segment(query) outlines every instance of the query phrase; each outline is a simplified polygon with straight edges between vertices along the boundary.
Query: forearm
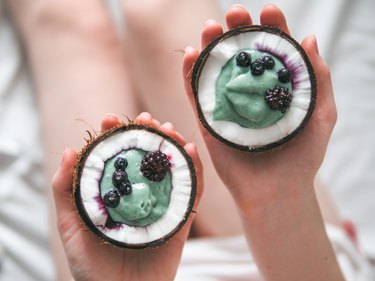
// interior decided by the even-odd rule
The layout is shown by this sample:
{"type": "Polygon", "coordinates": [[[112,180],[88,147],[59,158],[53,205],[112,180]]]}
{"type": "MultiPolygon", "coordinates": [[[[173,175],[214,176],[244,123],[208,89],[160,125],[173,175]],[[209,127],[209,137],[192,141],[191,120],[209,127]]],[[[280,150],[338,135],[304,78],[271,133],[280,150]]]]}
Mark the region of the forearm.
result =
{"type": "Polygon", "coordinates": [[[313,187],[287,188],[295,192],[284,192],[282,186],[277,186],[279,192],[275,192],[270,198],[263,198],[260,203],[252,200],[246,201],[246,197],[242,197],[241,202],[237,200],[240,209],[247,240],[259,268],[261,272],[268,281],[317,280],[344,280],[340,270],[331,245],[326,233],[323,221],[313,187]]]}

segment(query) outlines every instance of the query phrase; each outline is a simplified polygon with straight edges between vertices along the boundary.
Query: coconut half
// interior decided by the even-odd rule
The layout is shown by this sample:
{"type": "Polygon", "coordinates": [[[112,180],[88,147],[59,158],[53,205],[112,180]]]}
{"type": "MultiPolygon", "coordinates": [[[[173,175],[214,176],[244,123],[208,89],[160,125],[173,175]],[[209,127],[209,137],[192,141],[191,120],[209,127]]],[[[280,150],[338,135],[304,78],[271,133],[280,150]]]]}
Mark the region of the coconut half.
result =
{"type": "Polygon", "coordinates": [[[230,146],[247,151],[263,151],[285,143],[303,129],[313,112],[317,93],[316,80],[312,66],[302,47],[290,36],[277,28],[253,25],[255,26],[243,26],[229,31],[212,41],[201,53],[197,60],[193,69],[191,81],[198,113],[200,120],[209,133],[222,142],[230,146]]]}
{"type": "Polygon", "coordinates": [[[90,140],[79,155],[74,175],[74,189],[73,194],[79,214],[87,227],[103,240],[120,247],[133,248],[142,248],[159,246],[163,244],[170,238],[183,226],[192,210],[196,195],[196,175],[192,160],[183,148],[172,138],[153,128],[141,125],[129,124],[112,129],[94,139],[90,140]]]}

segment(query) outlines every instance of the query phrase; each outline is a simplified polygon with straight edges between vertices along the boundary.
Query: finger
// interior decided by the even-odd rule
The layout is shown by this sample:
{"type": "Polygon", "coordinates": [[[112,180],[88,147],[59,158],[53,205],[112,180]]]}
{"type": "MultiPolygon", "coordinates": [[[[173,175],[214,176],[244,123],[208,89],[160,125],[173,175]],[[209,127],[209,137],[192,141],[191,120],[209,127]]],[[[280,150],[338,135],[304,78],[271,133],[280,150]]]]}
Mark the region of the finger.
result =
{"type": "Polygon", "coordinates": [[[189,99],[190,103],[194,110],[195,115],[201,132],[204,138],[209,134],[205,128],[204,129],[199,119],[198,114],[196,109],[194,98],[194,96],[191,84],[192,74],[194,65],[199,56],[199,52],[194,48],[189,46],[185,48],[185,52],[183,60],[183,71],[185,91],[189,99]]]}
{"type": "Polygon", "coordinates": [[[192,106],[194,106],[194,97],[191,85],[191,81],[193,68],[196,61],[199,55],[199,52],[194,48],[189,46],[185,48],[185,52],[183,60],[183,76],[184,80],[185,90],[190,101],[192,106]]]}
{"type": "Polygon", "coordinates": [[[52,187],[56,209],[57,220],[59,228],[60,233],[63,239],[68,235],[69,229],[75,229],[79,227],[80,223],[76,209],[72,199],[73,175],[73,170],[77,160],[77,153],[73,149],[67,148],[64,152],[61,164],[58,170],[54,176],[52,180],[52,187]]]}
{"type": "Polygon", "coordinates": [[[290,34],[285,17],[281,10],[276,6],[272,4],[268,4],[263,8],[260,15],[260,19],[261,25],[273,26],[278,28],[287,33],[288,34],[290,34]]]}
{"type": "Polygon", "coordinates": [[[311,35],[306,37],[302,42],[301,45],[306,52],[307,56],[308,56],[311,63],[316,76],[318,89],[318,94],[319,96],[317,102],[323,106],[325,104],[334,102],[334,100],[330,70],[328,66],[324,60],[319,54],[317,43],[315,36],[311,35]]]}
{"type": "Polygon", "coordinates": [[[197,194],[193,209],[195,210],[197,207],[200,201],[200,199],[202,195],[204,187],[203,180],[203,165],[200,159],[197,149],[196,145],[192,143],[187,143],[184,147],[185,150],[191,158],[195,167],[195,169],[197,177],[197,194]]]}
{"type": "Polygon", "coordinates": [[[109,113],[103,118],[101,124],[101,128],[102,132],[104,132],[108,130],[121,124],[121,122],[117,116],[109,113]]]}
{"type": "Polygon", "coordinates": [[[242,5],[236,4],[231,7],[228,11],[226,15],[226,22],[229,30],[240,26],[248,25],[252,25],[252,21],[251,17],[249,13],[242,5]]]}
{"type": "Polygon", "coordinates": [[[150,113],[146,112],[142,112],[141,114],[136,117],[135,122],[136,124],[143,125],[151,127],[156,128],[160,127],[161,123],[157,120],[153,118],[153,117],[150,113]]]}
{"type": "Polygon", "coordinates": [[[167,135],[174,139],[182,146],[183,146],[187,143],[186,142],[182,136],[176,131],[172,123],[168,122],[167,122],[163,124],[158,129],[167,135]]]}
{"type": "Polygon", "coordinates": [[[219,36],[223,34],[223,28],[220,24],[213,20],[208,20],[205,24],[202,31],[201,36],[201,41],[202,49],[206,47],[209,43],[219,36]]]}

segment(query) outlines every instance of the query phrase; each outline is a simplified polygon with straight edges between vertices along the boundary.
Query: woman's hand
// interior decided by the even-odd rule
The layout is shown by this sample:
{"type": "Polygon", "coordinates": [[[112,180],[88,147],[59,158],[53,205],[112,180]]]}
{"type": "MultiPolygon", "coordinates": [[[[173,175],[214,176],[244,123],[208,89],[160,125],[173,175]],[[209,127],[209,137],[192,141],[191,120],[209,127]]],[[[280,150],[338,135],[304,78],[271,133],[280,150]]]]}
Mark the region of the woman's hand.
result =
{"type": "MultiPolygon", "coordinates": [[[[201,130],[206,144],[217,171],[231,193],[241,214],[247,240],[260,271],[268,281],[297,280],[343,280],[331,245],[326,234],[313,186],[315,176],[323,160],[328,141],[336,121],[336,112],[329,70],[323,59],[319,55],[315,38],[310,36],[303,39],[302,46],[310,59],[316,74],[318,89],[318,95],[316,107],[309,122],[302,132],[290,141],[277,149],[261,153],[248,153],[236,150],[221,143],[213,137],[201,126],[201,130]]],[[[260,15],[261,24],[275,26],[287,33],[289,32],[285,18],[281,11],[274,5],[266,5],[260,15]]],[[[191,84],[191,71],[199,53],[195,48],[186,47],[183,63],[183,72],[187,94],[194,105],[194,99],[191,84]]],[[[228,28],[232,29],[239,26],[252,24],[251,15],[241,6],[235,5],[227,12],[226,19],[228,28]]],[[[214,21],[208,21],[202,30],[202,48],[223,33],[223,27],[214,21]]]]}
{"type": "MultiPolygon", "coordinates": [[[[72,172],[76,162],[77,154],[74,150],[67,148],[64,153],[61,165],[53,179],[53,192],[56,204],[58,228],[72,274],[75,280],[169,280],[173,280],[179,263],[183,247],[186,240],[195,214],[192,212],[187,222],[181,230],[164,245],[159,248],[136,250],[118,248],[104,243],[92,233],[83,227],[81,220],[74,204],[70,199],[72,195],[72,172]]],[[[197,198],[194,208],[196,208],[202,192],[202,166],[194,144],[186,144],[182,137],[177,133],[171,123],[160,124],[149,113],[142,113],[136,118],[135,123],[148,125],[156,128],[173,138],[181,144],[193,160],[196,170],[198,182],[197,189],[197,198]]],[[[107,115],[102,121],[102,132],[120,124],[120,122],[115,115],[107,115]]]]}
{"type": "MultiPolygon", "coordinates": [[[[219,142],[214,138],[201,126],[202,133],[218,173],[238,203],[249,203],[248,199],[255,204],[274,196],[281,189],[285,192],[295,192],[294,188],[312,188],[314,178],[322,162],[328,142],[336,120],[336,112],[329,69],[325,62],[319,55],[315,36],[308,36],[303,40],[302,45],[312,63],[317,78],[318,92],[318,97],[315,110],[308,124],[300,134],[283,146],[267,152],[254,154],[238,151],[219,142]]],[[[267,5],[262,11],[260,16],[261,24],[275,26],[287,33],[289,32],[285,18],[281,11],[273,5],[267,5]]],[[[194,104],[191,85],[191,70],[200,52],[191,47],[186,47],[183,65],[183,72],[187,94],[194,104]]],[[[252,25],[252,20],[248,12],[241,6],[232,6],[226,15],[227,27],[231,29],[243,25],[252,25]]],[[[214,39],[223,33],[223,27],[214,21],[208,21],[202,31],[201,39],[203,48],[214,39]]]]}

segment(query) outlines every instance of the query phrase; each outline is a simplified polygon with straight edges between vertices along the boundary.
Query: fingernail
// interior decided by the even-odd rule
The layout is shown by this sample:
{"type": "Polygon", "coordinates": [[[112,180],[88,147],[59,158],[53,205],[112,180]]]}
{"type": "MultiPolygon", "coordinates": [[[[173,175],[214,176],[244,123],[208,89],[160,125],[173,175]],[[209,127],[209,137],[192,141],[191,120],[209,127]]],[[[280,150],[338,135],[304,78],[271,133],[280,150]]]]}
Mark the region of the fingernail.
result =
{"type": "Polygon", "coordinates": [[[233,8],[238,8],[236,7],[243,9],[245,9],[243,5],[237,3],[235,4],[234,4],[230,7],[233,8]]]}
{"type": "Polygon", "coordinates": [[[186,149],[190,150],[190,149],[194,151],[197,151],[197,147],[195,143],[187,143],[185,146],[186,149]]]}
{"type": "Polygon", "coordinates": [[[189,53],[195,51],[195,48],[191,46],[187,46],[184,51],[186,52],[184,53],[189,53]]]}
{"type": "Polygon", "coordinates": [[[170,128],[168,129],[174,130],[174,127],[172,123],[170,122],[166,122],[161,126],[165,127],[170,128]]]}
{"type": "Polygon", "coordinates": [[[313,39],[314,43],[314,46],[317,54],[319,54],[319,50],[316,37],[317,36],[313,35],[314,41],[313,39]]]}
{"type": "Polygon", "coordinates": [[[142,112],[142,114],[141,112],[139,116],[143,118],[150,118],[151,120],[152,116],[149,112],[142,112]]]}
{"type": "Polygon", "coordinates": [[[114,119],[118,120],[118,116],[112,113],[107,113],[105,116],[105,118],[116,118],[114,119]]]}
{"type": "Polygon", "coordinates": [[[60,164],[60,167],[63,167],[65,162],[68,148],[65,148],[64,150],[60,164]]]}
{"type": "Polygon", "coordinates": [[[210,19],[206,21],[204,25],[206,26],[207,25],[214,24],[217,22],[215,20],[211,19],[210,19]]]}

